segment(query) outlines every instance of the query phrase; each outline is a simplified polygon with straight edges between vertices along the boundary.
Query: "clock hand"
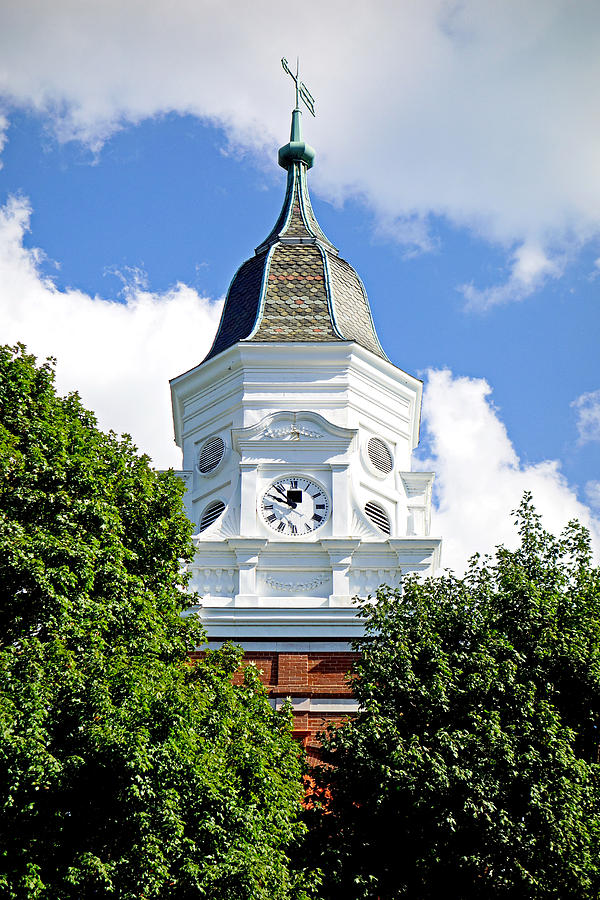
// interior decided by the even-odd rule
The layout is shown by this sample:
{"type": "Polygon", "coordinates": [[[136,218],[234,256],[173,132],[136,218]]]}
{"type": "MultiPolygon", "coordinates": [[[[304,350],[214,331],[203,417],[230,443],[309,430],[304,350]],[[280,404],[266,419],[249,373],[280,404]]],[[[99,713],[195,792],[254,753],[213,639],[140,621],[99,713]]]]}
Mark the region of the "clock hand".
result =
{"type": "Polygon", "coordinates": [[[297,505],[295,502],[287,500],[287,498],[276,497],[272,495],[266,495],[268,498],[280,503],[284,503],[288,505],[292,509],[296,509],[297,505]]]}
{"type": "Polygon", "coordinates": [[[276,491],[282,495],[283,501],[293,509],[297,508],[297,503],[294,501],[290,501],[287,497],[287,492],[281,488],[277,485],[273,485],[273,487],[276,491]]]}

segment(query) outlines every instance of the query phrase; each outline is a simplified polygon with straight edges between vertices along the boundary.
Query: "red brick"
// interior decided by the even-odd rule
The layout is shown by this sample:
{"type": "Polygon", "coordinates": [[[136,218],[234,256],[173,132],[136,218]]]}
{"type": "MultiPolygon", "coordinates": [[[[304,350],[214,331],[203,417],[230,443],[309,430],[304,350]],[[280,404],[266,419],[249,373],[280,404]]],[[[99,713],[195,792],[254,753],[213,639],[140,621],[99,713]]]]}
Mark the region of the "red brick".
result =
{"type": "MultiPolygon", "coordinates": [[[[313,697],[337,699],[350,698],[352,694],[347,675],[358,654],[348,652],[338,652],[288,653],[272,651],[248,651],[244,656],[241,669],[234,675],[234,682],[239,683],[243,678],[243,668],[249,664],[255,664],[262,682],[267,688],[269,696],[273,698],[309,698],[313,697]]],[[[349,717],[344,713],[335,713],[295,712],[293,733],[305,746],[310,762],[316,763],[319,759],[319,743],[316,736],[325,730],[329,723],[339,725],[349,717]]],[[[202,657],[202,652],[191,653],[192,660],[202,657]]]]}

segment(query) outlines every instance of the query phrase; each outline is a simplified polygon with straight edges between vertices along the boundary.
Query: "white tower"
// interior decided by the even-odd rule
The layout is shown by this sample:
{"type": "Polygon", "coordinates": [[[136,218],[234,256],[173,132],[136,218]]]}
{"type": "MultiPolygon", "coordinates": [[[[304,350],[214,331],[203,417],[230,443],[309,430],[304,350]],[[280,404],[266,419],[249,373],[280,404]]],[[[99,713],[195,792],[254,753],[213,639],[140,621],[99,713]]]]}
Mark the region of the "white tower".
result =
{"type": "MultiPolygon", "coordinates": [[[[196,554],[192,567],[192,586],[202,598],[199,612],[212,645],[229,639],[241,644],[250,657],[278,659],[281,677],[282,656],[295,665],[319,658],[320,671],[333,671],[337,653],[345,660],[351,639],[362,632],[352,598],[372,594],[381,583],[398,587],[405,572],[431,573],[439,563],[440,539],[429,535],[432,474],[411,471],[411,454],[418,441],[422,383],[390,363],[377,339],[363,282],[318,227],[311,205],[305,178],[315,152],[301,140],[299,109],[294,109],[290,142],[279,151],[279,162],[287,171],[287,190],[282,210],[272,232],[237,272],[229,288],[217,336],[203,363],[171,381],[176,443],[182,447],[187,511],[195,527],[196,554]]],[[[275,695],[292,694],[297,712],[331,714],[353,708],[340,685],[328,692],[303,680],[301,676],[269,681],[275,695]]]]}

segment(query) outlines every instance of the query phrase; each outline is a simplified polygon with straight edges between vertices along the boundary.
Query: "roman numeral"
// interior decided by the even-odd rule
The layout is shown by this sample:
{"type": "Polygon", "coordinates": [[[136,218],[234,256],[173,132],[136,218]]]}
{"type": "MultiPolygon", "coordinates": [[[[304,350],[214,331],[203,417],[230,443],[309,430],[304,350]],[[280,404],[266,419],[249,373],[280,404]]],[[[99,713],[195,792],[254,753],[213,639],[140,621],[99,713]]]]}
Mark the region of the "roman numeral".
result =
{"type": "Polygon", "coordinates": [[[324,510],[326,507],[326,505],[324,504],[316,504],[315,508],[318,509],[324,510]]]}
{"type": "Polygon", "coordinates": [[[290,485],[291,489],[297,489],[298,485],[298,480],[296,479],[291,479],[290,481],[290,485]]]}
{"type": "Polygon", "coordinates": [[[276,520],[276,516],[275,514],[271,514],[271,515],[267,517],[267,522],[272,522],[276,520]]]}
{"type": "Polygon", "coordinates": [[[304,527],[306,533],[310,533],[312,529],[311,529],[310,525],[309,525],[305,523],[304,527]]]}
{"type": "Polygon", "coordinates": [[[280,522],[277,529],[278,532],[283,532],[285,529],[285,523],[282,521],[280,521],[280,522]]]}
{"type": "Polygon", "coordinates": [[[273,508],[273,504],[263,504],[264,509],[267,510],[272,510],[273,508]]]}
{"type": "Polygon", "coordinates": [[[289,527],[290,529],[290,533],[294,535],[298,534],[297,533],[297,529],[295,525],[291,523],[290,523],[289,527]]]}
{"type": "Polygon", "coordinates": [[[322,496],[321,492],[319,491],[315,494],[311,494],[310,496],[314,499],[316,499],[322,496]]]}
{"type": "Polygon", "coordinates": [[[311,519],[317,522],[321,522],[323,519],[323,517],[317,514],[314,514],[311,519]]]}

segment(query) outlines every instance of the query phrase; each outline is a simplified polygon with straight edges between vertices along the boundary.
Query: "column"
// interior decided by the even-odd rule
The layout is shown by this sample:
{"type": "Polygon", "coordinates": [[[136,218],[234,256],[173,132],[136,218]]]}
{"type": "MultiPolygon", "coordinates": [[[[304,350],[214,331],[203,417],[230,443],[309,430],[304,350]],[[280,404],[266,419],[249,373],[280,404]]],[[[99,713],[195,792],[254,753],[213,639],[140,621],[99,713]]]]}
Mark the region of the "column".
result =
{"type": "Polygon", "coordinates": [[[267,544],[267,540],[245,539],[230,539],[227,544],[234,551],[239,572],[239,592],[236,596],[234,602],[256,600],[257,596],[256,587],[256,569],[260,552],[267,544]]]}
{"type": "Polygon", "coordinates": [[[240,535],[251,536],[256,535],[257,530],[256,509],[257,487],[257,464],[254,462],[240,462],[241,486],[240,535]]]}
{"type": "Polygon", "coordinates": [[[330,605],[348,605],[351,600],[349,571],[352,561],[352,556],[355,550],[360,545],[360,540],[324,539],[319,542],[328,553],[333,577],[333,590],[330,600],[330,605]]]}
{"type": "Polygon", "coordinates": [[[348,463],[331,463],[332,479],[332,532],[334,537],[346,538],[350,533],[350,512],[349,495],[348,472],[348,463]]]}

